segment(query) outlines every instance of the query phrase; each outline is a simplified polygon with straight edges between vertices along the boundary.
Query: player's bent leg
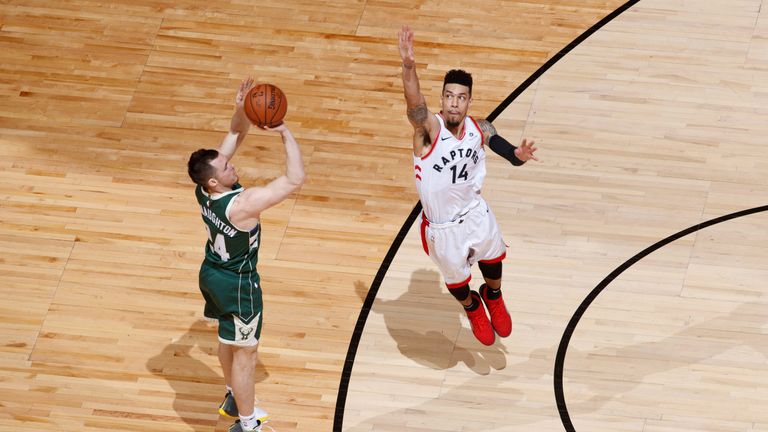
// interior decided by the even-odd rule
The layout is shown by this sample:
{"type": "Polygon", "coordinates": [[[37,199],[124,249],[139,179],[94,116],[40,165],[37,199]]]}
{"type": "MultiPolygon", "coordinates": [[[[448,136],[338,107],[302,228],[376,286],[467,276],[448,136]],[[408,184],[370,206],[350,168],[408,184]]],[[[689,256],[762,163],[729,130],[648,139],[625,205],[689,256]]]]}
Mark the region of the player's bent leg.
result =
{"type": "Polygon", "coordinates": [[[232,432],[252,432],[260,431],[262,425],[268,420],[268,414],[262,409],[255,406],[254,382],[254,378],[257,361],[257,346],[248,346],[244,347],[235,347],[233,354],[232,381],[233,393],[238,407],[240,407],[239,414],[239,419],[228,429],[232,432]]]}
{"type": "Polygon", "coordinates": [[[236,347],[234,351],[232,371],[232,384],[233,392],[239,411],[239,415],[249,416],[255,401],[254,386],[254,378],[257,359],[257,346],[253,347],[236,347]]]}
{"type": "Polygon", "coordinates": [[[470,298],[470,291],[468,283],[464,283],[460,284],[455,284],[447,285],[449,291],[462,305],[467,306],[471,303],[470,298]]]}
{"type": "Polygon", "coordinates": [[[236,315],[231,315],[220,320],[219,325],[219,340],[224,347],[220,348],[220,359],[224,365],[226,360],[230,361],[229,379],[232,390],[231,399],[228,395],[220,407],[219,413],[232,417],[239,417],[239,421],[232,425],[231,431],[240,428],[245,431],[260,430],[256,428],[264,421],[258,419],[263,416],[258,413],[254,414],[257,410],[254,406],[255,399],[254,390],[254,378],[257,361],[257,351],[262,325],[262,314],[259,312],[248,321],[236,315]],[[226,358],[231,355],[231,360],[226,358]]]}
{"type": "Polygon", "coordinates": [[[502,272],[502,261],[491,262],[485,261],[479,261],[478,266],[484,278],[489,285],[493,286],[496,280],[499,286],[501,282],[502,272]]]}

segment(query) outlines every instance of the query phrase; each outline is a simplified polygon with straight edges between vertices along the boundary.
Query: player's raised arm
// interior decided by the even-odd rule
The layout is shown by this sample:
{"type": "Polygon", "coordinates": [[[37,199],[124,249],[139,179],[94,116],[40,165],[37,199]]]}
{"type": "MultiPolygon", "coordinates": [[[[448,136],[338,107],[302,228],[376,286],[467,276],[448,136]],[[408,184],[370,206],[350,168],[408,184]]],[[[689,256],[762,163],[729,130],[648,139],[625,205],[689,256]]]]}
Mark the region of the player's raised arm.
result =
{"type": "Polygon", "coordinates": [[[281,202],[302,185],[305,179],[305,174],[303,162],[299,146],[291,133],[284,123],[273,128],[264,128],[267,130],[279,132],[285,148],[286,160],[286,169],[285,174],[273,180],[264,187],[252,187],[245,190],[237,200],[231,211],[231,219],[242,226],[251,226],[255,224],[263,211],[281,202]]]}
{"type": "Polygon", "coordinates": [[[439,131],[439,123],[433,114],[428,110],[425,99],[421,91],[415,65],[415,58],[413,46],[414,34],[410,26],[403,26],[398,34],[399,42],[399,50],[402,61],[402,76],[404,91],[407,107],[407,118],[414,128],[414,154],[419,157],[429,145],[434,134],[439,131]]]}
{"type": "Polygon", "coordinates": [[[222,142],[218,151],[228,160],[231,159],[237,149],[244,139],[250,129],[251,123],[246,116],[244,110],[244,101],[249,89],[252,87],[254,81],[251,76],[241,81],[238,91],[235,98],[235,110],[230,123],[230,129],[222,142]]]}

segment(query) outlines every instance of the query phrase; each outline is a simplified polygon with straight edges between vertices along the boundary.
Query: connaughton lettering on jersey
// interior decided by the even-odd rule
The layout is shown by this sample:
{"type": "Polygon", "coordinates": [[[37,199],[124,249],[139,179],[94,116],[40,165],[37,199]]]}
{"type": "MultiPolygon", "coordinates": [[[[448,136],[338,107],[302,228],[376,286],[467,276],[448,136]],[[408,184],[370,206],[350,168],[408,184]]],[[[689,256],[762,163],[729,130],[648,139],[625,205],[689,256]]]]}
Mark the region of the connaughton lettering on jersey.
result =
{"type": "Polygon", "coordinates": [[[221,231],[226,235],[230,237],[234,237],[238,231],[234,228],[228,225],[219,219],[210,209],[205,206],[201,205],[201,211],[202,215],[210,221],[221,231]]]}

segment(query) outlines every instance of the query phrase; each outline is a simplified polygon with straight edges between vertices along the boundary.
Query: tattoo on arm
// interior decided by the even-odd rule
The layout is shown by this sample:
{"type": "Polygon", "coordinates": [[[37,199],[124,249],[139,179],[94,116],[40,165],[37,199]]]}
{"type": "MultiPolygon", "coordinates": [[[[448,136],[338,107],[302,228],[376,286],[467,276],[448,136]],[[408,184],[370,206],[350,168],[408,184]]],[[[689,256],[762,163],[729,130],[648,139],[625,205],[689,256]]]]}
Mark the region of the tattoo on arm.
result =
{"type": "Polygon", "coordinates": [[[417,127],[414,131],[414,140],[419,142],[426,146],[427,146],[431,145],[431,141],[429,135],[424,127],[417,127]]]}
{"type": "Polygon", "coordinates": [[[412,108],[408,108],[407,113],[408,118],[413,124],[418,125],[423,125],[427,122],[428,110],[426,104],[422,104],[412,108]]]}
{"type": "Polygon", "coordinates": [[[483,144],[488,146],[491,136],[497,135],[497,131],[495,127],[488,121],[484,119],[480,119],[482,120],[478,120],[478,125],[480,128],[484,139],[483,144]]]}

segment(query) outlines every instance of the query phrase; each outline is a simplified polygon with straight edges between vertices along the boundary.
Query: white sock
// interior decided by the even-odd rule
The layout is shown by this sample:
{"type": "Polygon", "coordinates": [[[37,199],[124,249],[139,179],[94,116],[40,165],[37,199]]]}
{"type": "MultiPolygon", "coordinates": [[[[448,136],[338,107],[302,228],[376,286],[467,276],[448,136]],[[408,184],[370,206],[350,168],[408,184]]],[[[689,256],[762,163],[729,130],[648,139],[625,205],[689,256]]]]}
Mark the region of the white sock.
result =
{"type": "Polygon", "coordinates": [[[254,411],[251,415],[247,416],[240,415],[239,417],[241,422],[242,429],[247,430],[251,430],[256,428],[259,424],[254,411]]]}
{"type": "Polygon", "coordinates": [[[230,385],[226,385],[226,389],[228,393],[229,391],[231,394],[232,390],[232,387],[230,385]]]}

